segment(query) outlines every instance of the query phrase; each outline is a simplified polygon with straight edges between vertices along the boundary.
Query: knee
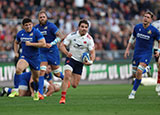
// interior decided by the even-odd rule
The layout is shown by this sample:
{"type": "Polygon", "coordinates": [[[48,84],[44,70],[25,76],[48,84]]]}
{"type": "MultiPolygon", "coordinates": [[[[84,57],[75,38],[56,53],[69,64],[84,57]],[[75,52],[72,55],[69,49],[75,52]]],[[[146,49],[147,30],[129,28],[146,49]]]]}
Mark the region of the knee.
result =
{"type": "Polygon", "coordinates": [[[73,83],[72,82],[72,87],[75,88],[77,88],[77,84],[73,83]]]}
{"type": "Polygon", "coordinates": [[[53,74],[57,77],[60,77],[60,72],[56,73],[53,74]]]}
{"type": "Polygon", "coordinates": [[[16,74],[21,74],[23,71],[21,68],[17,67],[16,70],[16,74]]]}

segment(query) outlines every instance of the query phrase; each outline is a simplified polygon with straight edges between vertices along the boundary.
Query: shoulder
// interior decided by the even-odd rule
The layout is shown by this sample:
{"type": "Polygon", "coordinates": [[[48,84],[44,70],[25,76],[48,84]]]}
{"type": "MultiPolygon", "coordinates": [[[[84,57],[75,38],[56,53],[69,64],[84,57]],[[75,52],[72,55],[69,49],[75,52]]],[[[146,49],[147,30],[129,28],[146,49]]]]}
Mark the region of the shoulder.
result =
{"type": "Polygon", "coordinates": [[[92,36],[88,33],[86,37],[91,40],[93,40],[92,36]]]}
{"type": "Polygon", "coordinates": [[[47,24],[48,27],[58,27],[53,23],[48,21],[47,24]]]}
{"type": "Polygon", "coordinates": [[[17,34],[17,36],[22,34],[26,31],[23,30],[20,30],[17,34]]]}
{"type": "Polygon", "coordinates": [[[39,27],[39,24],[38,24],[33,27],[37,28],[39,27]]]}
{"type": "Polygon", "coordinates": [[[143,25],[141,22],[140,24],[136,24],[135,27],[136,28],[142,27],[143,25]]]}

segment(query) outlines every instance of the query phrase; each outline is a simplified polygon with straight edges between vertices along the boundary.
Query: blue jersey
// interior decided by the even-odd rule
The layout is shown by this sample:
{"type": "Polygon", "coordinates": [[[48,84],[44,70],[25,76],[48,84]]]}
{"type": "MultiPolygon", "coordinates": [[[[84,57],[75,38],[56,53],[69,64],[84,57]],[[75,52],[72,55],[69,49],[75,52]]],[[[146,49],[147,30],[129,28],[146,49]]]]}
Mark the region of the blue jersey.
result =
{"type": "Polygon", "coordinates": [[[31,58],[32,58],[32,59],[37,57],[38,55],[39,57],[39,48],[37,47],[30,46],[26,46],[25,43],[27,41],[29,41],[33,43],[37,43],[39,40],[44,39],[43,35],[38,30],[34,28],[33,27],[31,32],[26,32],[24,29],[18,32],[16,38],[17,41],[20,42],[21,42],[22,50],[22,54],[20,54],[26,57],[31,58]]]}
{"type": "Polygon", "coordinates": [[[134,29],[133,34],[133,35],[136,39],[135,49],[134,51],[134,55],[141,55],[145,54],[152,55],[152,51],[154,40],[160,40],[160,34],[158,30],[153,26],[151,24],[146,28],[143,27],[143,24],[137,24],[134,29]]]}
{"type": "MultiPolygon", "coordinates": [[[[45,37],[46,43],[50,43],[55,40],[56,36],[56,32],[59,30],[56,25],[48,21],[47,22],[46,24],[42,26],[39,24],[38,24],[34,27],[37,28],[43,35],[45,37]]],[[[57,45],[53,45],[50,49],[46,48],[41,48],[40,50],[42,53],[45,52],[52,50],[56,50],[54,49],[58,50],[58,49],[57,45]]]]}
{"type": "Polygon", "coordinates": [[[45,79],[48,81],[52,80],[53,77],[51,73],[47,74],[45,74],[44,76],[44,80],[45,79]]]}

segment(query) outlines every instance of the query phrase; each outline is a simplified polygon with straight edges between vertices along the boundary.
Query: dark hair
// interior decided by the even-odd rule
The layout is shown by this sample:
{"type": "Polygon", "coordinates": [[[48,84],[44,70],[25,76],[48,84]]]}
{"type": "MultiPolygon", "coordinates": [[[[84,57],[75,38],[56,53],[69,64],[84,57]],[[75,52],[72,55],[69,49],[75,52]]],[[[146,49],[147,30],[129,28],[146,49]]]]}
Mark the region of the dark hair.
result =
{"type": "Polygon", "coordinates": [[[48,17],[46,11],[45,10],[41,10],[38,14],[38,18],[39,16],[39,15],[43,13],[48,17]]]}
{"type": "Polygon", "coordinates": [[[89,24],[87,20],[82,20],[80,21],[78,26],[80,27],[81,24],[84,23],[88,25],[89,27],[89,24]]]}
{"type": "Polygon", "coordinates": [[[23,25],[26,23],[32,22],[33,21],[29,18],[24,18],[22,22],[23,25]]]}
{"type": "Polygon", "coordinates": [[[148,9],[145,13],[145,14],[149,14],[151,17],[152,19],[154,15],[153,12],[152,12],[149,10],[148,9]]]}

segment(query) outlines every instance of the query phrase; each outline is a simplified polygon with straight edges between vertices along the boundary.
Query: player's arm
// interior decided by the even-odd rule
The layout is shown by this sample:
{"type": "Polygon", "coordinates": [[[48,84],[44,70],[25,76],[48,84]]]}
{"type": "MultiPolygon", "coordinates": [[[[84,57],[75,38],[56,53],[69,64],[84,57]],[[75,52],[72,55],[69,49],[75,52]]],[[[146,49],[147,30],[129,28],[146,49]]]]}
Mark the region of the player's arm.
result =
{"type": "Polygon", "coordinates": [[[125,60],[127,57],[127,55],[128,57],[130,52],[129,51],[131,47],[134,43],[136,39],[135,38],[132,34],[129,40],[129,42],[125,51],[124,56],[125,60]]]}
{"type": "Polygon", "coordinates": [[[40,39],[37,43],[33,43],[29,41],[26,41],[26,46],[27,46],[40,47],[38,48],[42,47],[46,47],[46,44],[45,39],[40,39]]]}
{"type": "Polygon", "coordinates": [[[67,51],[66,46],[62,41],[60,45],[60,49],[67,57],[71,58],[72,54],[71,53],[67,51]]]}
{"type": "Polygon", "coordinates": [[[56,32],[56,39],[50,43],[51,46],[55,45],[60,42],[64,40],[65,37],[63,33],[59,30],[56,32]]]}
{"type": "Polygon", "coordinates": [[[14,45],[14,49],[15,57],[18,58],[19,56],[18,49],[19,51],[19,43],[15,38],[14,45]]]}

